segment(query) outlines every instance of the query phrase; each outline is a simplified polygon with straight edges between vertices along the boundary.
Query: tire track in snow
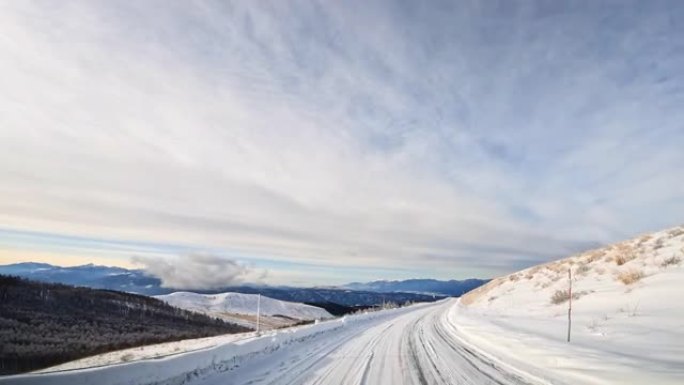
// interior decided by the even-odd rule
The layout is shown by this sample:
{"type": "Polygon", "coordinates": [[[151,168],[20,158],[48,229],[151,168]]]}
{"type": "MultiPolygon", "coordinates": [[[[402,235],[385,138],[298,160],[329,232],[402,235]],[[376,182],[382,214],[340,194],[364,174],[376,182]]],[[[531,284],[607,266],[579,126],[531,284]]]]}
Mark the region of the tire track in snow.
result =
{"type": "Polygon", "coordinates": [[[321,361],[329,358],[330,354],[357,336],[350,332],[349,334],[344,336],[340,342],[331,345],[324,345],[324,347],[310,354],[306,357],[295,364],[279,377],[267,384],[269,385],[275,385],[300,383],[309,373],[309,371],[321,361]],[[288,378],[288,374],[294,374],[294,378],[288,378]],[[308,362],[307,357],[313,357],[308,362]]]}
{"type": "Polygon", "coordinates": [[[372,362],[374,356],[372,351],[369,358],[367,362],[363,372],[362,378],[360,384],[363,385],[368,385],[368,375],[370,366],[372,362]]]}
{"type": "Polygon", "coordinates": [[[350,364],[348,360],[338,360],[333,365],[329,365],[328,369],[319,377],[314,380],[310,385],[320,385],[328,383],[329,381],[341,384],[363,384],[368,375],[368,370],[372,361],[374,347],[386,336],[387,332],[394,324],[390,322],[388,325],[382,324],[382,330],[378,333],[367,333],[371,336],[370,340],[357,351],[352,350],[348,352],[341,348],[342,352],[335,353],[335,356],[340,356],[343,358],[355,358],[350,364]],[[363,367],[362,372],[353,372],[354,366],[363,367]],[[334,377],[335,372],[343,372],[342,378],[334,377]],[[350,375],[354,377],[360,377],[358,381],[354,381],[354,379],[349,379],[350,375]],[[367,360],[362,360],[367,357],[367,360]]]}

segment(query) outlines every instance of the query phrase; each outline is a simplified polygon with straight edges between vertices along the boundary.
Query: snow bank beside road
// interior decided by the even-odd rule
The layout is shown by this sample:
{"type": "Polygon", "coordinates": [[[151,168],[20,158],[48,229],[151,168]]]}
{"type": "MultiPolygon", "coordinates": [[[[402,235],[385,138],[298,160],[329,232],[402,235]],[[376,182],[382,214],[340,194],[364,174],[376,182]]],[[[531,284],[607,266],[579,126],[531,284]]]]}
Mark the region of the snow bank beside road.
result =
{"type": "Polygon", "coordinates": [[[202,350],[248,338],[254,338],[255,332],[247,332],[249,333],[230,334],[201,338],[176,341],[141,346],[114,351],[100,354],[79,359],[36,371],[33,373],[42,373],[77,370],[124,363],[148,359],[159,359],[168,356],[182,354],[197,350],[202,350]]]}

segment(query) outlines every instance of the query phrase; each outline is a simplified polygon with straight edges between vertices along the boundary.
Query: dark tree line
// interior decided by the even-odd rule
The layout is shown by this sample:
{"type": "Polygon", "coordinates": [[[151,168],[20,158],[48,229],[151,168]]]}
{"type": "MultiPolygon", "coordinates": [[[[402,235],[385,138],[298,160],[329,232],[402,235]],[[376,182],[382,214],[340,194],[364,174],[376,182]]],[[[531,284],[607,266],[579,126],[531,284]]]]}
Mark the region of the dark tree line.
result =
{"type": "Polygon", "coordinates": [[[305,304],[309,305],[319,307],[324,309],[334,316],[343,316],[343,315],[356,313],[356,312],[368,309],[372,309],[374,307],[372,305],[360,306],[346,306],[341,304],[330,302],[308,302],[305,304]]]}
{"type": "Polygon", "coordinates": [[[246,328],[203,315],[174,307],[154,298],[122,292],[31,281],[17,277],[0,275],[0,374],[9,374],[34,370],[105,352],[149,344],[247,331],[246,328]]]}

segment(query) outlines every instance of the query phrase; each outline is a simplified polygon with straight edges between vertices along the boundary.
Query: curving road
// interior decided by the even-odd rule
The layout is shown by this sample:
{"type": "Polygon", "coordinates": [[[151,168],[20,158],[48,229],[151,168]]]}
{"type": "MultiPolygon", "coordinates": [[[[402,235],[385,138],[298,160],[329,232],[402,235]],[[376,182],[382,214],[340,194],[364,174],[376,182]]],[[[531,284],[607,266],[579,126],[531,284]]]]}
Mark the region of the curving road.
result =
{"type": "Polygon", "coordinates": [[[455,328],[448,320],[447,313],[454,301],[444,301],[427,306],[419,306],[400,313],[356,325],[348,325],[333,332],[323,334],[245,362],[236,369],[200,379],[196,383],[206,385],[304,384],[315,385],[367,384],[371,385],[434,384],[532,384],[537,383],[506,370],[499,365],[460,344],[454,336],[455,328]]]}

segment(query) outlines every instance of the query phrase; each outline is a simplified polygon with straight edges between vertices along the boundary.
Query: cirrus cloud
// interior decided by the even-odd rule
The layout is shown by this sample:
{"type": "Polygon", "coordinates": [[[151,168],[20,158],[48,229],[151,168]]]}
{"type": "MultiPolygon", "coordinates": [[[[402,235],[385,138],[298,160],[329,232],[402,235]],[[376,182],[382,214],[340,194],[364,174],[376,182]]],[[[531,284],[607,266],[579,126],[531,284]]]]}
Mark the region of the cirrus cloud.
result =
{"type": "MultiPolygon", "coordinates": [[[[6,228],[134,242],[156,242],[222,250],[247,262],[259,261],[277,277],[279,268],[293,278],[299,265],[365,269],[378,277],[492,275],[641,232],[682,222],[684,179],[680,177],[684,143],[683,114],[681,27],[670,19],[684,14],[679,3],[651,2],[636,12],[626,4],[619,7],[592,2],[575,7],[544,2],[509,3],[478,1],[423,5],[410,2],[235,2],[201,1],[187,3],[72,1],[55,6],[40,1],[2,4],[0,51],[0,219],[6,228]]],[[[298,278],[323,283],[304,273],[298,278]]]]}

